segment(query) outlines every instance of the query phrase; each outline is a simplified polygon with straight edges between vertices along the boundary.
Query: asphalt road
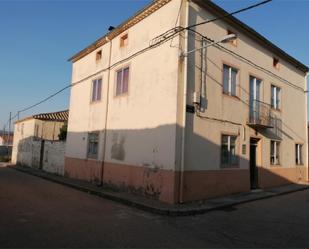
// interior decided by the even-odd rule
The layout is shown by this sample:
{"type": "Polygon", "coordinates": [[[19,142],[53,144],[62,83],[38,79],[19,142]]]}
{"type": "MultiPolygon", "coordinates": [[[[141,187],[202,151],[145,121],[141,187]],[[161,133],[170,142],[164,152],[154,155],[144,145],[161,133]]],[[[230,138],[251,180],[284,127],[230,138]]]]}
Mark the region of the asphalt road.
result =
{"type": "Polygon", "coordinates": [[[155,215],[132,208],[55,183],[7,168],[0,168],[0,247],[13,248],[52,248],[66,247],[75,248],[132,247],[190,248],[221,247],[282,247],[309,247],[309,190],[240,205],[224,210],[210,212],[203,215],[184,217],[170,217],[155,215]]]}

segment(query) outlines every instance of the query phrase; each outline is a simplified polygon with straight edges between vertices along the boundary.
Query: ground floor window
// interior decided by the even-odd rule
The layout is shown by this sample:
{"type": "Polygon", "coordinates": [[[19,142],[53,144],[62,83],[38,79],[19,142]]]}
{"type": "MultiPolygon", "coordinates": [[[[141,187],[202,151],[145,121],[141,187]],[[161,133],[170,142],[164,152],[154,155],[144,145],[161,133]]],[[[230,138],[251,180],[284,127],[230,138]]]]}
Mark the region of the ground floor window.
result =
{"type": "Polygon", "coordinates": [[[221,140],[221,166],[224,167],[230,167],[237,166],[238,164],[238,157],[236,153],[236,144],[237,136],[231,135],[222,135],[221,140]]]}
{"type": "Polygon", "coordinates": [[[271,146],[270,150],[271,152],[270,161],[271,165],[279,165],[280,163],[280,142],[278,141],[271,141],[271,146]]]}
{"type": "Polygon", "coordinates": [[[97,132],[90,132],[92,133],[88,133],[88,147],[87,156],[88,158],[97,159],[98,157],[99,138],[99,133],[97,132]]]}
{"type": "Polygon", "coordinates": [[[296,165],[301,165],[303,164],[302,159],[302,144],[295,144],[295,153],[296,165]]]}

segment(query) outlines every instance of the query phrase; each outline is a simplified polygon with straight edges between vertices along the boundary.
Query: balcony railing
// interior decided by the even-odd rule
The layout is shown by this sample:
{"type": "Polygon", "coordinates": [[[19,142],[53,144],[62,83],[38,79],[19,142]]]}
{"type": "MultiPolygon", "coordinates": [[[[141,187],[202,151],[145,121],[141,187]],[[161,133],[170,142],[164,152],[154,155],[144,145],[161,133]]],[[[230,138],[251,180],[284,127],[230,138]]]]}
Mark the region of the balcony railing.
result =
{"type": "Polygon", "coordinates": [[[255,128],[274,128],[274,124],[273,119],[274,121],[274,117],[272,114],[270,105],[267,104],[263,102],[256,100],[250,102],[249,116],[248,125],[255,128]]]}

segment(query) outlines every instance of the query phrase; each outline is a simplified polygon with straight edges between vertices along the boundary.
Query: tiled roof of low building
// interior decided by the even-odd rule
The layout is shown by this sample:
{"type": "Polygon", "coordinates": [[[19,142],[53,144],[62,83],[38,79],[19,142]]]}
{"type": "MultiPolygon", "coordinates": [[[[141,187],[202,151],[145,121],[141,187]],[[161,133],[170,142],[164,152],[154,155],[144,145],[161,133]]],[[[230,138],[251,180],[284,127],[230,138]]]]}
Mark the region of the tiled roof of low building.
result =
{"type": "Polygon", "coordinates": [[[17,123],[31,119],[35,119],[49,121],[61,122],[65,122],[68,121],[69,111],[70,110],[63,110],[65,111],[52,112],[48,113],[44,113],[36,114],[32,116],[16,121],[15,123],[17,123]]]}
{"type": "Polygon", "coordinates": [[[35,119],[43,120],[56,121],[67,121],[68,119],[68,117],[69,111],[67,110],[63,111],[48,113],[44,113],[38,114],[31,116],[35,119]]]}

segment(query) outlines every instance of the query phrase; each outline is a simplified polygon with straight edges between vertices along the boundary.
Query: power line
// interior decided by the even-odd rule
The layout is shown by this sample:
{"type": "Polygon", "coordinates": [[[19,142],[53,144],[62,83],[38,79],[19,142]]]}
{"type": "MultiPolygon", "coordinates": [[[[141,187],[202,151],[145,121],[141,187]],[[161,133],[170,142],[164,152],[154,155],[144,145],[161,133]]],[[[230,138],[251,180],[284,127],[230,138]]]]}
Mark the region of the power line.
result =
{"type": "MultiPolygon", "coordinates": [[[[217,21],[223,19],[227,18],[227,17],[235,15],[260,6],[268,3],[272,1],[273,0],[267,0],[260,2],[261,3],[254,4],[244,8],[231,12],[224,15],[219,16],[215,18],[205,21],[185,27],[180,27],[182,28],[178,30],[177,33],[181,32],[187,29],[191,29],[198,26],[203,25],[208,23],[217,21]]],[[[176,28],[173,28],[169,30],[154,39],[158,39],[161,35],[162,36],[164,37],[166,33],[167,33],[174,30],[176,28]]]]}
{"type": "Polygon", "coordinates": [[[140,50],[126,58],[114,63],[114,64],[110,66],[88,76],[76,82],[66,86],[53,94],[34,104],[20,110],[10,119],[13,120],[21,113],[31,109],[45,102],[59,94],[67,89],[75,86],[94,76],[107,70],[109,70],[118,65],[128,60],[133,58],[138,55],[156,47],[160,45],[173,38],[175,35],[184,30],[193,28],[194,27],[226,18],[226,17],[240,13],[254,8],[265,4],[273,0],[266,0],[259,3],[238,10],[219,17],[199,23],[185,27],[175,27],[167,31],[162,34],[163,38],[161,40],[159,36],[154,39],[159,42],[153,43],[152,43],[147,47],[141,50],[140,50]],[[165,36],[167,35],[165,34],[173,34],[171,35],[165,36]]]}
{"type": "MultiPolygon", "coordinates": [[[[290,86],[296,89],[302,91],[300,92],[305,92],[305,90],[297,85],[287,80],[265,68],[259,65],[239,54],[219,44],[214,44],[214,48],[215,47],[228,53],[247,63],[252,66],[265,73],[266,73],[272,77],[276,78],[290,86]]],[[[191,29],[187,29],[192,32],[193,32],[210,42],[214,42],[214,40],[210,38],[205,36],[199,32],[191,29]]]]}
{"type": "Polygon", "coordinates": [[[240,13],[257,7],[268,3],[272,1],[273,0],[266,0],[259,3],[252,5],[249,6],[238,10],[233,12],[228,13],[225,15],[220,16],[206,21],[191,25],[185,28],[187,29],[191,29],[197,26],[203,25],[208,23],[223,19],[230,16],[235,15],[240,13]]]}

